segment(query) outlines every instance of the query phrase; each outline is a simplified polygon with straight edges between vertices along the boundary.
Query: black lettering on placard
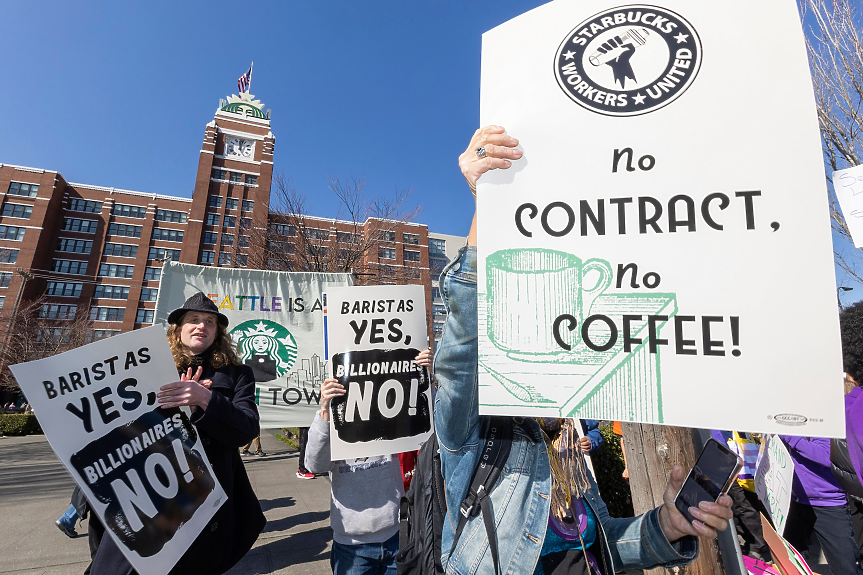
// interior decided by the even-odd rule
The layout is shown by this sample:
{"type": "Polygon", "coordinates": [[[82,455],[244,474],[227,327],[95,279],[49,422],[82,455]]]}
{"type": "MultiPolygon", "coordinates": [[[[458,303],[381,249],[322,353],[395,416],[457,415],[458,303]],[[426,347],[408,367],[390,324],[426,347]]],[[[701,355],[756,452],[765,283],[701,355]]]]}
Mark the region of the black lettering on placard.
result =
{"type": "Polygon", "coordinates": [[[595,352],[604,352],[616,347],[626,353],[630,353],[646,342],[650,354],[657,354],[662,347],[672,347],[672,351],[678,355],[725,356],[725,340],[715,338],[730,335],[731,355],[738,358],[741,354],[740,345],[740,321],[738,316],[704,316],[700,318],[692,315],[633,315],[611,316],[596,314],[586,317],[579,325],[579,320],[571,314],[562,314],[555,319],[549,328],[556,343],[565,352],[573,351],[573,346],[567,343],[567,334],[579,328],[580,343],[595,352]],[[687,336],[696,335],[700,325],[701,332],[700,350],[698,346],[699,340],[687,336]],[[662,329],[665,335],[672,331],[673,338],[661,337],[662,329]]]}
{"type": "Polygon", "coordinates": [[[70,463],[84,482],[89,486],[97,500],[107,506],[100,520],[130,549],[144,557],[155,555],[196,512],[214,489],[215,481],[204,463],[202,455],[194,447],[197,438],[195,429],[179,409],[163,409],[157,408],[93,441],[70,458],[70,463]]]}
{"type": "Polygon", "coordinates": [[[333,355],[333,375],[346,388],[346,395],[331,400],[331,410],[335,429],[341,440],[351,443],[412,437],[430,431],[430,409],[426,395],[430,379],[426,370],[412,362],[420,351],[416,349],[398,349],[394,350],[372,350],[351,352],[333,355]]]}

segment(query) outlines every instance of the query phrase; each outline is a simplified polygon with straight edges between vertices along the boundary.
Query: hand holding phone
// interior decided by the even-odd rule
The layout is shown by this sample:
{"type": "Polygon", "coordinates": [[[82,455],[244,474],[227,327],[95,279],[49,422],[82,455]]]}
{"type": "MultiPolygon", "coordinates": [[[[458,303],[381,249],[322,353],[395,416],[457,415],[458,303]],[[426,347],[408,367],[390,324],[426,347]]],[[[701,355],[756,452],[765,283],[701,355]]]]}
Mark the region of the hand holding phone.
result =
{"type": "Polygon", "coordinates": [[[711,438],[706,442],[698,459],[688,475],[674,501],[676,508],[691,522],[695,519],[689,511],[689,507],[698,507],[699,503],[703,501],[715,502],[719,497],[727,492],[742,467],[742,459],[726,446],[711,438]]]}

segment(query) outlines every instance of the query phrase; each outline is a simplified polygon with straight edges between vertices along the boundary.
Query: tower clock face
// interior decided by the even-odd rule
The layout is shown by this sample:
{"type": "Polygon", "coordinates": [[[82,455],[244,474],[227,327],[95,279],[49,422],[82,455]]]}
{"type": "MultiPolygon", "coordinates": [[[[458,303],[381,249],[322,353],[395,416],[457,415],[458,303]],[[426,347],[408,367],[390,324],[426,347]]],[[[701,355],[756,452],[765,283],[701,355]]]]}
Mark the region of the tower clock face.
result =
{"type": "Polygon", "coordinates": [[[253,159],[254,143],[252,140],[248,140],[236,137],[228,136],[225,141],[225,156],[230,156],[248,159],[253,159]]]}

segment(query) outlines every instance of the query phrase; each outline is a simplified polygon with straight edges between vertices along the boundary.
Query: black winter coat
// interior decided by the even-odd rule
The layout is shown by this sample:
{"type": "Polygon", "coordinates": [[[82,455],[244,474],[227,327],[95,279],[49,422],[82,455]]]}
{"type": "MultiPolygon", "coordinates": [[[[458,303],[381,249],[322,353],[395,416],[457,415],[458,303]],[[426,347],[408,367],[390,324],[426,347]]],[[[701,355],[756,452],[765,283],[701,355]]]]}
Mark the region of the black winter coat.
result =
{"type": "MultiPolygon", "coordinates": [[[[201,379],[212,379],[210,389],[213,393],[206,411],[196,407],[189,418],[200,434],[203,446],[215,474],[228,498],[170,573],[188,575],[212,575],[224,573],[239,561],[251,548],[266,523],[260,504],[251,486],[238,450],[260,434],[259,419],[255,398],[255,380],[251,369],[244,365],[231,365],[215,370],[206,364],[201,379]]],[[[133,573],[132,568],[115,544],[111,536],[102,539],[91,567],[91,575],[120,575],[133,573]]]]}
{"type": "Polygon", "coordinates": [[[847,440],[843,438],[839,439],[830,439],[830,450],[831,470],[841,488],[845,490],[847,494],[858,499],[863,499],[863,488],[858,477],[850,457],[847,445],[847,440]]]}

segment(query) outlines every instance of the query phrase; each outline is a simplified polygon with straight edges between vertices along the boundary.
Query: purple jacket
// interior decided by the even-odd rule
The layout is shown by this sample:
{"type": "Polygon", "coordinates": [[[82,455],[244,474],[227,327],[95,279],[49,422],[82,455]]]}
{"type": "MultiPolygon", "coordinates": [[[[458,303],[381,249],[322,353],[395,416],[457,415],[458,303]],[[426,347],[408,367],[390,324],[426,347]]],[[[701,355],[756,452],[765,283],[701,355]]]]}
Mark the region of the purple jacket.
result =
{"type": "Polygon", "coordinates": [[[846,429],[847,433],[847,444],[850,457],[859,479],[863,484],[863,388],[859,387],[855,387],[845,398],[846,429]]]}
{"type": "Polygon", "coordinates": [[[803,504],[822,507],[837,506],[846,504],[845,492],[838,484],[831,471],[830,458],[830,441],[826,438],[790,436],[782,435],[780,437],[788,449],[795,465],[792,489],[792,499],[803,504]]]}

